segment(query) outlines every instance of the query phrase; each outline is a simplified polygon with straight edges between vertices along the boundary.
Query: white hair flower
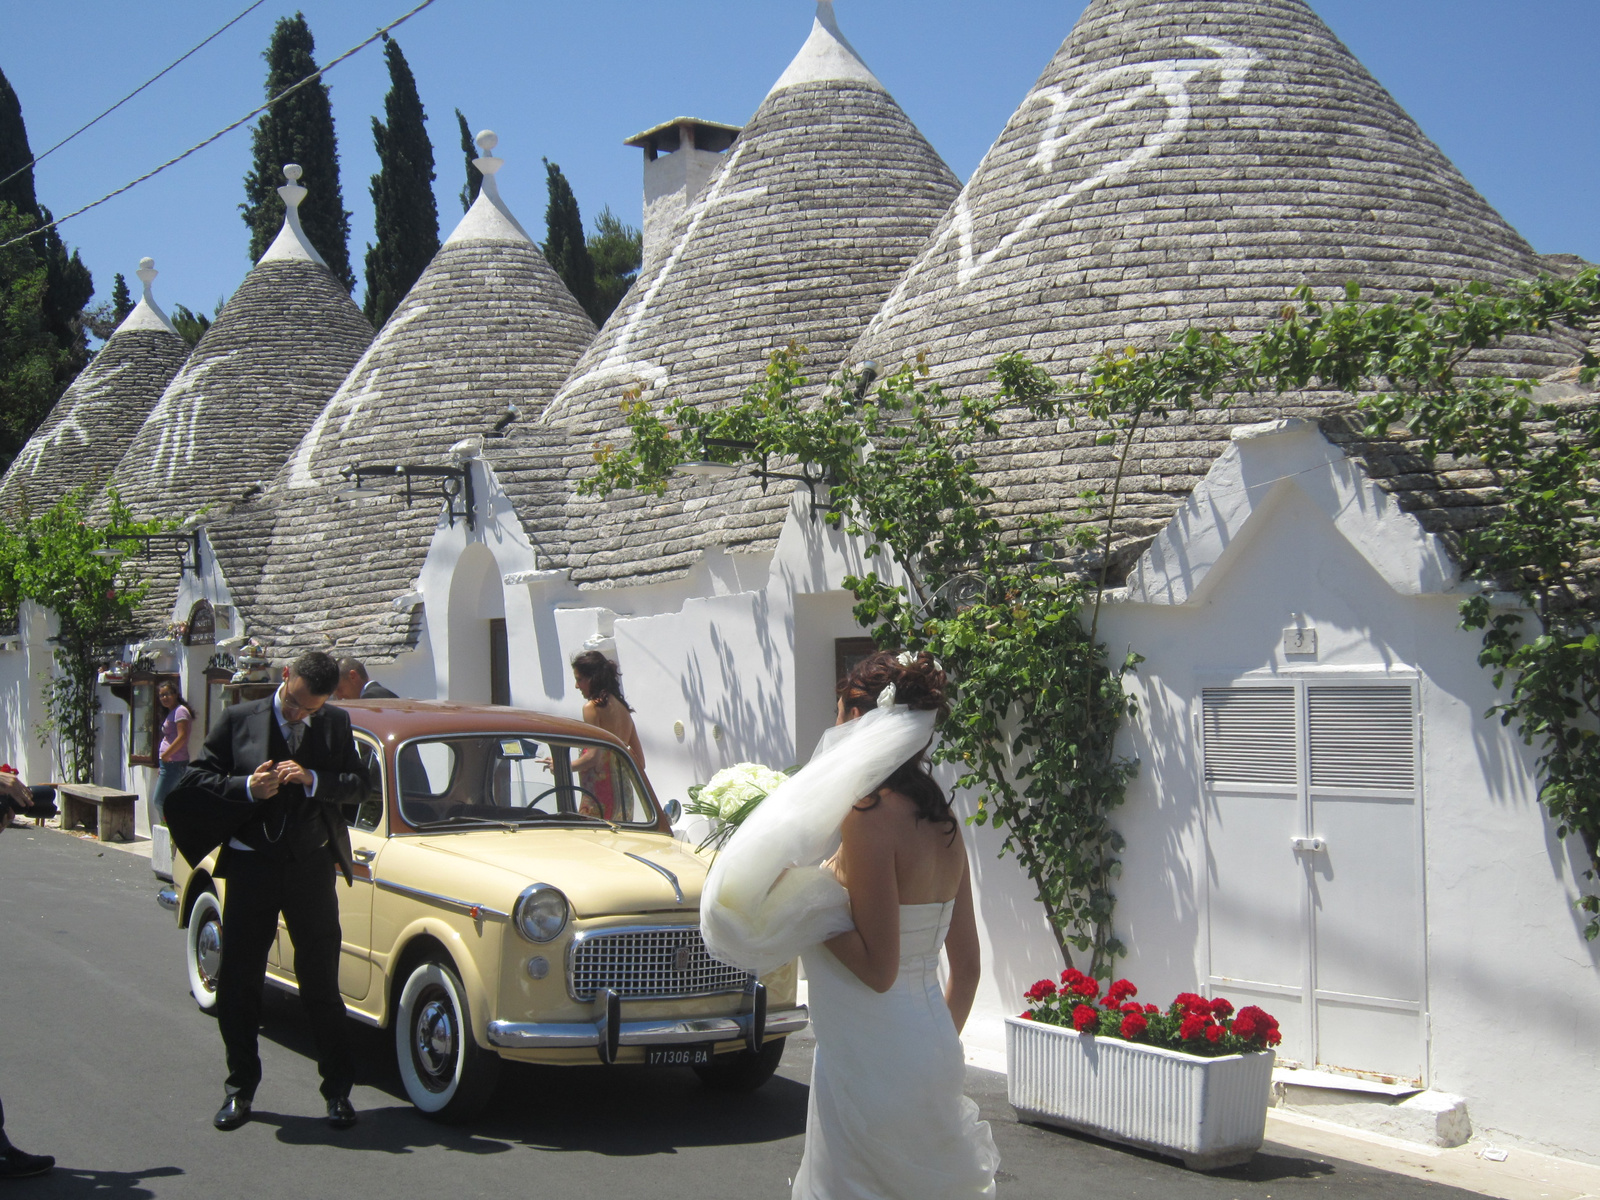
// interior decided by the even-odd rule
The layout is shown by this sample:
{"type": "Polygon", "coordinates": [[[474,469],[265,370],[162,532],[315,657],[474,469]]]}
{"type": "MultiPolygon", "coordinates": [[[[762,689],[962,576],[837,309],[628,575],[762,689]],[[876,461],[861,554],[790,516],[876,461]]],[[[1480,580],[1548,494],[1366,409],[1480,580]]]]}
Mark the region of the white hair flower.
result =
{"type": "Polygon", "coordinates": [[[914,651],[906,650],[901,653],[897,658],[897,662],[900,666],[908,668],[914,666],[916,663],[918,655],[914,651]]]}
{"type": "Polygon", "coordinates": [[[877,697],[877,707],[885,709],[891,708],[896,703],[896,686],[891,682],[883,688],[877,697]]]}

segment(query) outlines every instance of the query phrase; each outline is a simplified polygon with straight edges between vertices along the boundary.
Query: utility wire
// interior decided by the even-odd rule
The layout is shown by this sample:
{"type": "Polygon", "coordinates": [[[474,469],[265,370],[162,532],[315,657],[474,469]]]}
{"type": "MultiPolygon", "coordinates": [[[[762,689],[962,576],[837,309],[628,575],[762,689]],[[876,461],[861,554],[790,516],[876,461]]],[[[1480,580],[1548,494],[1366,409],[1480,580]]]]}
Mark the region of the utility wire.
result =
{"type": "Polygon", "coordinates": [[[360,51],[432,4],[435,0],[423,0],[419,4],[366,39],[239,119],[185,151],[119,188],[72,212],[0,244],[0,250],[16,245],[88,211],[126,192],[216,141],[269,109],[299,89],[315,81],[332,68],[360,51]]]}
{"type": "Polygon", "coordinates": [[[0,181],[0,188],[44,159],[110,114],[161,78],[263,4],[266,0],[256,0],[249,7],[157,74],[85,124],[0,181]]]}

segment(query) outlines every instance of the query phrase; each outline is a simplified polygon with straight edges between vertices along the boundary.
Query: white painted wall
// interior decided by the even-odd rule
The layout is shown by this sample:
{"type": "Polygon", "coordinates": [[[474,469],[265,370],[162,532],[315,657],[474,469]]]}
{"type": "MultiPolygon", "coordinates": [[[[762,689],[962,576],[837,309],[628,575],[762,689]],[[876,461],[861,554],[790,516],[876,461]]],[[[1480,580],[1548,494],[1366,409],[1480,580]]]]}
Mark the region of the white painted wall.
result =
{"type": "Polygon", "coordinates": [[[1133,686],[1142,710],[1126,741],[1143,765],[1116,823],[1128,840],[1118,893],[1117,930],[1131,948],[1124,972],[1158,1000],[1196,987],[1206,970],[1207,867],[1199,806],[1200,763],[1191,723],[1201,678],[1211,671],[1304,671],[1309,663],[1283,654],[1282,631],[1298,613],[1317,631],[1319,653],[1312,668],[1416,669],[1421,678],[1428,998],[1432,1021],[1432,1087],[1466,1096],[1475,1128],[1503,1140],[1600,1162],[1600,1104],[1593,1103],[1600,1072],[1600,946],[1585,942],[1573,903],[1582,867],[1577,846],[1559,844],[1535,797],[1528,752],[1483,712],[1496,700],[1487,672],[1477,666],[1478,635],[1456,628],[1459,596],[1429,541],[1314,432],[1294,429],[1239,441],[1174,524],[1188,535],[1157,542],[1134,581],[1135,600],[1109,606],[1101,625],[1114,652],[1129,644],[1146,657],[1133,686]]]}
{"type": "Polygon", "coordinates": [[[47,715],[46,696],[54,670],[52,647],[48,639],[58,630],[53,614],[31,602],[24,602],[20,608],[18,633],[0,653],[0,760],[17,767],[25,782],[45,782],[59,777],[53,742],[42,745],[39,734],[47,715]]]}

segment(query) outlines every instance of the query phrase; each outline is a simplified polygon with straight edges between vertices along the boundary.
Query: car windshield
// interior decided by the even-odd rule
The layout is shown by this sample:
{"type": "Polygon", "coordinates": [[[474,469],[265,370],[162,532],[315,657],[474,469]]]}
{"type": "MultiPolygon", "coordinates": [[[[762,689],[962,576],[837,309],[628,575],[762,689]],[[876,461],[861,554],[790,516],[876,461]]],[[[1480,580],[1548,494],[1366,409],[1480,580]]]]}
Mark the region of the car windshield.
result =
{"type": "Polygon", "coordinates": [[[618,749],[593,743],[547,741],[522,735],[478,735],[418,739],[402,746],[397,761],[401,816],[415,828],[472,827],[545,823],[655,825],[657,813],[630,759],[618,749]]]}

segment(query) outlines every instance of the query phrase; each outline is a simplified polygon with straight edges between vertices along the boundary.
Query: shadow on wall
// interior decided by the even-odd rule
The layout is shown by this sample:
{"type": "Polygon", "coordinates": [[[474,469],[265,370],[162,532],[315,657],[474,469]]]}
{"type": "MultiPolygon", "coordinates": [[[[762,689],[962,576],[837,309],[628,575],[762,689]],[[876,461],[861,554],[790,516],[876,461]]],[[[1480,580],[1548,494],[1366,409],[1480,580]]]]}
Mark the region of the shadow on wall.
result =
{"type": "Polygon", "coordinates": [[[1123,913],[1137,912],[1138,918],[1126,923],[1113,917],[1119,937],[1139,954],[1141,976],[1154,984],[1157,977],[1179,986],[1194,986],[1196,966],[1191,948],[1200,944],[1203,915],[1197,898],[1200,894],[1195,848],[1205,846],[1198,795],[1198,777],[1193,758],[1194,747],[1185,706],[1168,688],[1155,684],[1138,690],[1139,716],[1125,727],[1127,750],[1140,764],[1123,810],[1111,816],[1130,844],[1121,857],[1128,864],[1131,849],[1142,865],[1135,878],[1125,872],[1114,888],[1140,888],[1138,904],[1119,905],[1123,913]],[[1154,923],[1148,938],[1141,937],[1140,920],[1154,923]]]}
{"type": "Polygon", "coordinates": [[[934,777],[952,798],[954,807],[963,824],[963,836],[968,844],[978,928],[989,938],[991,959],[980,987],[978,1006],[1008,1013],[1021,1009],[1023,992],[1040,978],[1059,976],[1064,964],[1033,884],[1013,854],[1000,855],[1005,831],[992,825],[978,826],[965,823],[976,810],[976,797],[969,791],[952,791],[954,772],[949,764],[939,766],[934,777]]]}
{"type": "Polygon", "coordinates": [[[755,761],[780,769],[792,764],[795,751],[789,733],[789,720],[782,701],[787,682],[778,646],[770,628],[770,605],[765,591],[753,594],[748,627],[753,629],[756,654],[752,659],[722,633],[717,620],[708,625],[709,650],[713,665],[708,668],[699,651],[690,653],[680,684],[692,729],[705,730],[719,724],[725,732],[721,742],[707,742],[704,734],[698,735],[690,751],[699,782],[704,782],[723,767],[739,761],[755,761]]]}

